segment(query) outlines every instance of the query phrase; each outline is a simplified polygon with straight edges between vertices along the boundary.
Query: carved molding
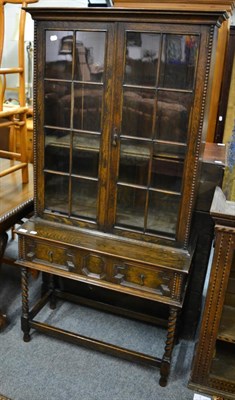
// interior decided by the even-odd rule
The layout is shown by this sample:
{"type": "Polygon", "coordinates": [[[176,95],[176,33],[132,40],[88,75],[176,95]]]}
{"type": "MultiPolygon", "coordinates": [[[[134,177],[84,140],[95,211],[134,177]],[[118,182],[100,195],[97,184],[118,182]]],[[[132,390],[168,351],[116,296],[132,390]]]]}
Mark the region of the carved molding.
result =
{"type": "Polygon", "coordinates": [[[193,374],[193,381],[206,384],[208,381],[208,375],[210,368],[218,328],[218,324],[220,320],[221,306],[223,303],[223,299],[226,275],[230,266],[230,262],[229,258],[234,247],[233,235],[235,234],[234,229],[229,236],[225,235],[224,232],[217,231],[216,239],[217,253],[217,257],[213,262],[209,287],[205,306],[206,314],[203,318],[204,323],[199,340],[198,348],[199,350],[193,374]],[[225,256],[223,255],[225,250],[225,256]]]}

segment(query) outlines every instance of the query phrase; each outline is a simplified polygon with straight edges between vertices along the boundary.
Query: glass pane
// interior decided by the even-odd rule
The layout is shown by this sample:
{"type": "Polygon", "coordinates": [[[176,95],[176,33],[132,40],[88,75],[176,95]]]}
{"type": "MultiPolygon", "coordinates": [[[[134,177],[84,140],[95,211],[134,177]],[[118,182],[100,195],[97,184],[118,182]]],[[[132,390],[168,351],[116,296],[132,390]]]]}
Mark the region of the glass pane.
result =
{"type": "Polygon", "coordinates": [[[100,86],[85,84],[74,84],[74,128],[76,129],[101,132],[101,118],[102,106],[103,92],[103,88],[100,86]]]}
{"type": "Polygon", "coordinates": [[[181,190],[182,179],[183,171],[183,163],[178,161],[170,160],[165,160],[154,158],[153,161],[152,166],[151,183],[151,187],[159,189],[171,191],[176,192],[180,192],[181,190]]]}
{"type": "Polygon", "coordinates": [[[165,34],[163,37],[163,46],[161,58],[160,77],[160,86],[164,87],[182,89],[193,89],[195,72],[197,64],[198,53],[199,43],[199,36],[193,35],[181,35],[165,34]]]}
{"type": "Polygon", "coordinates": [[[187,149],[186,145],[182,145],[174,143],[155,142],[154,145],[153,156],[155,157],[168,158],[176,158],[183,161],[186,153],[186,149],[187,149]]]}
{"type": "Polygon", "coordinates": [[[159,54],[160,40],[160,35],[152,33],[127,32],[126,37],[126,58],[125,73],[124,82],[127,84],[145,85],[150,86],[155,86],[156,82],[157,68],[159,54]]]}
{"type": "Polygon", "coordinates": [[[75,65],[75,80],[86,81],[101,82],[103,79],[104,64],[105,56],[105,32],[90,32],[76,31],[76,42],[75,65]]]}
{"type": "Polygon", "coordinates": [[[72,215],[83,218],[95,220],[97,213],[97,203],[98,185],[98,181],[92,181],[74,178],[72,180],[72,215]]]}
{"type": "Polygon", "coordinates": [[[45,173],[45,208],[56,212],[60,212],[68,215],[68,204],[69,182],[69,177],[55,174],[45,173]]]}
{"type": "Polygon", "coordinates": [[[73,39],[72,32],[68,31],[53,31],[49,30],[51,31],[46,31],[46,52],[45,75],[46,78],[72,80],[72,65],[73,43],[73,39]]]}
{"type": "Polygon", "coordinates": [[[156,135],[157,139],[168,140],[174,142],[179,142],[186,143],[187,139],[188,125],[191,107],[193,98],[191,94],[186,93],[172,92],[165,92],[159,92],[158,97],[157,109],[156,122],[156,135]]]}
{"type": "Polygon", "coordinates": [[[129,183],[147,186],[148,174],[150,155],[150,144],[143,142],[139,142],[132,140],[121,140],[121,150],[119,170],[119,181],[129,183]]]}
{"type": "Polygon", "coordinates": [[[169,194],[150,191],[149,196],[149,207],[148,212],[147,231],[150,232],[159,232],[159,233],[175,235],[176,231],[177,219],[179,208],[180,196],[169,194]]]}
{"type": "Polygon", "coordinates": [[[74,174],[97,178],[98,176],[99,156],[100,140],[99,136],[78,133],[74,133],[73,140],[73,150],[72,169],[72,173],[74,174]]]}
{"type": "Polygon", "coordinates": [[[144,226],[144,215],[146,199],[146,191],[136,188],[124,186],[118,186],[117,205],[116,220],[116,224],[119,225],[140,230],[143,230],[144,226]]]}
{"type": "Polygon", "coordinates": [[[64,172],[69,172],[69,163],[70,147],[69,149],[70,141],[70,133],[63,130],[55,129],[50,129],[46,128],[45,131],[45,160],[44,158],[45,169],[64,172]]]}
{"type": "Polygon", "coordinates": [[[45,87],[44,85],[45,95],[45,109],[44,114],[45,122],[44,120],[45,125],[48,125],[60,127],[65,127],[70,128],[71,106],[71,83],[57,82],[45,81],[45,87]]]}
{"type": "Polygon", "coordinates": [[[137,90],[128,88],[130,89],[124,89],[123,98],[122,128],[122,134],[129,136],[134,136],[146,138],[152,138],[153,134],[153,124],[154,106],[155,90],[137,90]]]}

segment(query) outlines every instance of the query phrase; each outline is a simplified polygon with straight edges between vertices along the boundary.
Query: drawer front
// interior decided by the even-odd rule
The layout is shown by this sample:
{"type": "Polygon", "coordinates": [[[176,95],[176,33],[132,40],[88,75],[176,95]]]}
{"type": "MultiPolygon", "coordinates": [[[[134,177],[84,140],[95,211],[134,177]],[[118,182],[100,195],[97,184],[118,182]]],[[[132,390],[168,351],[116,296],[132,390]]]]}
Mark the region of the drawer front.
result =
{"type": "Polygon", "coordinates": [[[37,267],[41,265],[45,265],[51,268],[51,273],[55,270],[62,270],[74,273],[91,279],[91,281],[98,280],[109,283],[116,286],[120,286],[120,291],[125,291],[125,287],[133,290],[133,294],[137,294],[141,292],[147,292],[151,294],[173,299],[177,301],[181,301],[184,281],[184,274],[158,266],[152,267],[136,263],[127,262],[123,260],[116,259],[110,256],[94,253],[88,250],[80,249],[47,242],[37,239],[33,240],[27,238],[25,242],[25,259],[32,263],[36,263],[37,267]]]}
{"type": "Polygon", "coordinates": [[[32,241],[28,240],[30,241],[26,241],[25,252],[25,257],[28,261],[45,265],[55,268],[62,269],[68,271],[75,271],[76,269],[74,262],[74,258],[72,254],[69,249],[62,246],[52,244],[52,245],[38,241],[32,241]]]}
{"type": "Polygon", "coordinates": [[[113,264],[112,270],[113,272],[112,281],[122,286],[149,292],[154,293],[158,295],[171,298],[180,301],[182,296],[182,287],[184,279],[183,275],[180,273],[166,269],[162,267],[147,267],[130,263],[123,262],[123,263],[118,262],[113,264]]]}
{"type": "Polygon", "coordinates": [[[66,246],[51,244],[38,240],[26,240],[25,249],[25,259],[33,263],[42,264],[50,267],[54,269],[60,269],[66,271],[72,272],[96,279],[107,279],[107,261],[105,257],[99,255],[93,254],[89,251],[71,248],[66,246]]]}

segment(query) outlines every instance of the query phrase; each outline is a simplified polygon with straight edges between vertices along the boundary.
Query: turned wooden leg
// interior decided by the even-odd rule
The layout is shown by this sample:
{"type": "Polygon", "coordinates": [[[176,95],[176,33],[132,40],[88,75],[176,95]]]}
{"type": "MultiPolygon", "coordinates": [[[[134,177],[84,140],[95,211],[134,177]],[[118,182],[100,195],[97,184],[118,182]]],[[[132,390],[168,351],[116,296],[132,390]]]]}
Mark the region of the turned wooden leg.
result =
{"type": "Polygon", "coordinates": [[[51,309],[55,309],[56,307],[56,297],[54,292],[55,288],[55,279],[54,275],[51,274],[49,277],[49,288],[51,292],[50,297],[50,307],[51,309]]]}
{"type": "Polygon", "coordinates": [[[164,386],[163,387],[167,385],[167,381],[169,374],[170,370],[171,358],[175,340],[176,328],[177,319],[178,313],[178,309],[174,307],[171,307],[168,322],[168,327],[167,336],[164,355],[163,356],[160,369],[160,374],[161,376],[159,382],[160,386],[164,386]]]}
{"type": "MultiPolygon", "coordinates": [[[[0,266],[4,254],[8,239],[8,236],[6,232],[2,232],[0,235],[0,266]]],[[[7,320],[6,315],[4,315],[0,310],[0,331],[3,331],[7,324],[7,320]]]]}
{"type": "Polygon", "coordinates": [[[27,268],[22,267],[21,270],[21,278],[22,298],[22,306],[21,327],[24,334],[23,339],[26,343],[30,341],[30,336],[29,331],[30,333],[29,318],[29,309],[28,288],[28,272],[27,268]]]}

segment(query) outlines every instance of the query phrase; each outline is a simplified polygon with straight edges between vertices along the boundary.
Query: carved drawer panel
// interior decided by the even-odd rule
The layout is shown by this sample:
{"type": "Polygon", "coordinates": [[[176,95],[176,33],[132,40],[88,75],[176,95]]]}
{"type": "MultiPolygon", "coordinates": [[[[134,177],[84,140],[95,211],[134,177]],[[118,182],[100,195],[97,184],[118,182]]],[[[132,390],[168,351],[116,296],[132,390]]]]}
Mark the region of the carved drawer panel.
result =
{"type": "Polygon", "coordinates": [[[113,271],[112,281],[120,285],[153,293],[163,296],[169,297],[176,300],[180,300],[182,288],[183,280],[183,274],[177,272],[171,271],[162,267],[157,266],[152,268],[134,264],[131,263],[119,262],[113,264],[112,273],[113,271]]]}
{"type": "Polygon", "coordinates": [[[56,269],[72,273],[77,275],[78,280],[80,275],[82,280],[86,277],[91,283],[97,280],[105,285],[110,287],[119,286],[121,291],[128,292],[132,291],[136,294],[145,292],[149,296],[155,298],[156,295],[166,299],[171,299],[180,303],[184,292],[185,273],[160,266],[148,266],[142,263],[127,262],[123,259],[114,257],[111,255],[93,252],[87,249],[65,245],[64,244],[50,242],[35,238],[25,238],[24,253],[23,257],[26,262],[29,261],[34,264],[36,269],[40,269],[43,265],[50,268],[48,272],[54,273],[56,269]]]}
{"type": "Polygon", "coordinates": [[[76,269],[74,262],[74,255],[69,249],[59,245],[50,244],[39,241],[26,240],[25,249],[25,258],[30,261],[34,263],[38,263],[69,271],[75,271],[76,269]]]}
{"type": "Polygon", "coordinates": [[[91,278],[100,279],[106,279],[106,268],[107,270],[106,260],[103,256],[97,255],[85,250],[75,249],[74,248],[57,244],[56,245],[38,240],[26,240],[25,249],[25,258],[33,263],[42,264],[50,267],[80,274],[91,278]]]}

